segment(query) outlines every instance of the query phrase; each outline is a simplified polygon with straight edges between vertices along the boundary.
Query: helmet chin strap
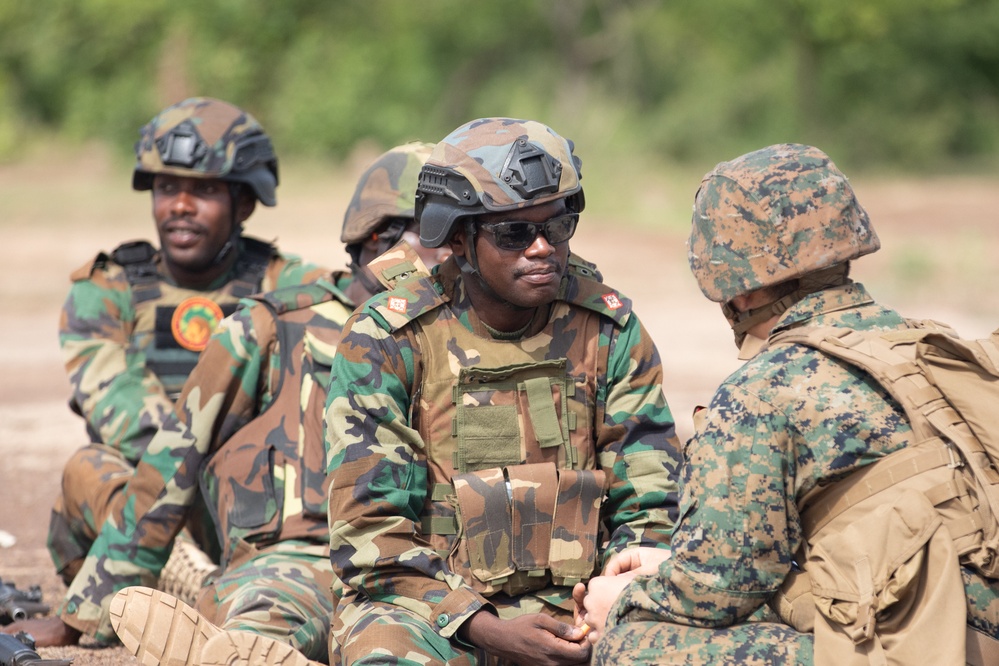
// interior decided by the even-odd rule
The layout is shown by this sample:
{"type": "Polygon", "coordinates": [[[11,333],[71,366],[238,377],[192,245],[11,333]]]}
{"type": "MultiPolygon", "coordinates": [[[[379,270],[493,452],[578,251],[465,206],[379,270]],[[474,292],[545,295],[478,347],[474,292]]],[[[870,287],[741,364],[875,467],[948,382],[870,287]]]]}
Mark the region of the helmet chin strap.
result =
{"type": "Polygon", "coordinates": [[[243,231],[242,223],[237,219],[237,207],[242,188],[239,183],[229,183],[230,202],[231,231],[227,240],[212,261],[211,267],[217,266],[224,262],[231,253],[238,248],[238,243],[243,231]]]}

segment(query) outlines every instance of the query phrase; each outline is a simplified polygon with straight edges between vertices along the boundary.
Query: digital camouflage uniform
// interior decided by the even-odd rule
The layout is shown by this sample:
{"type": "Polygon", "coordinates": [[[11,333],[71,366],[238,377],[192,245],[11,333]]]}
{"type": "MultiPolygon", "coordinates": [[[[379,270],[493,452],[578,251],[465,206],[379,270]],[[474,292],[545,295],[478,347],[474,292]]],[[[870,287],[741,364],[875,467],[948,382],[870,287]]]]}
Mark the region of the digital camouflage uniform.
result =
{"type": "MultiPolygon", "coordinates": [[[[813,638],[782,624],[744,622],[771,599],[789,573],[804,536],[798,505],[803,497],[912,443],[912,431],[902,408],[873,378],[856,368],[804,345],[786,344],[763,349],[720,385],[685,452],[680,516],[672,538],[672,557],[661,565],[657,576],[640,577],[628,586],[611,609],[605,634],[596,647],[594,663],[812,664],[813,638]]],[[[832,265],[876,250],[879,243],[845,179],[819,150],[798,146],[775,146],[720,165],[704,179],[695,207],[695,229],[691,237],[691,265],[706,295],[717,302],[796,277],[825,262],[832,265]],[[749,252],[777,235],[766,257],[749,252]],[[776,218],[772,234],[750,222],[776,218]],[[741,235],[726,226],[742,224],[741,235]],[[808,229],[822,229],[823,235],[811,236],[808,229]],[[738,214],[726,215],[748,199],[738,214]],[[745,242],[724,242],[733,235],[745,242]],[[829,215],[816,222],[812,215],[829,215]]],[[[847,280],[844,271],[827,286],[790,297],[771,334],[804,326],[837,326],[861,331],[904,329],[908,323],[897,313],[874,302],[862,286],[847,280]]],[[[999,586],[964,570],[970,624],[999,636],[999,586]]]]}
{"type": "MultiPolygon", "coordinates": [[[[279,253],[273,245],[241,235],[242,224],[234,222],[230,239],[219,255],[236,253],[231,271],[203,289],[180,288],[169,276],[162,253],[145,241],[124,243],[109,255],[102,252],[71,275],[73,283],[60,320],[60,342],[73,391],[71,407],[84,418],[91,443],[74,454],[64,469],[62,491],[53,510],[48,546],[56,567],[67,583],[72,580],[99,529],[154,433],[173,410],[173,403],[217,322],[234,311],[238,300],[255,293],[313,281],[329,271],[279,253]]],[[[156,173],[224,181],[234,202],[237,190],[249,190],[263,205],[274,206],[278,164],[269,140],[258,122],[244,111],[218,99],[192,98],[165,109],[140,131],[132,187],[138,191],[151,190],[156,173]]],[[[210,539],[202,537],[202,545],[211,546],[210,539]]]]}
{"type": "MultiPolygon", "coordinates": [[[[456,473],[473,486],[478,478],[463,473],[505,467],[513,480],[523,464],[548,462],[560,470],[603,470],[607,492],[598,518],[609,540],[597,555],[597,563],[628,546],[667,543],[679,460],[671,416],[661,391],[662,370],[656,349],[624,296],[596,280],[582,263],[563,279],[560,295],[546,316],[518,340],[495,340],[471,308],[454,259],[439,266],[432,279],[403,281],[397,289],[372,299],[348,322],[334,365],[327,417],[328,441],[331,451],[331,557],[336,574],[346,586],[334,619],[332,663],[353,663],[376,647],[375,660],[391,653],[405,663],[433,660],[473,663],[485,656],[456,641],[455,631],[474,611],[491,606],[504,618],[540,611],[571,621],[571,581],[556,587],[543,575],[523,593],[481,592],[484,584],[447,560],[457,526],[450,483],[456,473]],[[541,375],[549,406],[553,403],[549,376],[565,376],[558,415],[573,411],[573,429],[548,434],[554,441],[539,442],[540,419],[521,387],[520,398],[510,394],[508,376],[530,385],[531,373],[519,376],[508,367],[520,363],[541,375]],[[507,409],[514,420],[490,418],[489,413],[507,409]],[[474,375],[507,366],[488,381],[474,375]]],[[[508,489],[498,486],[503,502],[534,486],[515,482],[508,489]]],[[[494,587],[503,587],[503,561],[492,564],[494,587]]]]}
{"type": "Polygon", "coordinates": [[[139,462],[123,504],[105,525],[58,612],[64,621],[105,641],[113,638],[107,612],[112,595],[127,585],[153,585],[199,489],[209,504],[222,548],[222,575],[202,593],[197,609],[224,629],[244,629],[284,639],[308,655],[324,659],[332,604],[329,590],[333,580],[328,559],[326,455],[322,437],[322,416],[331,359],[343,325],[353,308],[334,283],[344,286],[350,275],[336,272],[326,279],[257,296],[223,321],[210,340],[177,403],[177,413],[167,417],[139,462]]]}

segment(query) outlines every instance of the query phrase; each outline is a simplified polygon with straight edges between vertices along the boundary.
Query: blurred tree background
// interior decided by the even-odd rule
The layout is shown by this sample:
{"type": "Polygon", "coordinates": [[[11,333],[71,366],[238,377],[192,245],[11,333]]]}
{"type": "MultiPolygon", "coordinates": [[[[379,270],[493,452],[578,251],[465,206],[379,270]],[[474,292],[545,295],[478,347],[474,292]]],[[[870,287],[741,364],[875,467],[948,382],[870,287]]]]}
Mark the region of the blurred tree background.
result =
{"type": "Polygon", "coordinates": [[[375,0],[71,0],[0,0],[0,163],[18,160],[39,141],[104,142],[126,162],[139,127],[161,108],[192,94],[224,98],[252,111],[272,135],[281,158],[344,159],[362,142],[382,147],[413,139],[436,140],[467,119],[500,114],[542,120],[576,141],[587,168],[599,178],[612,173],[622,187],[639,186],[647,169],[684,165],[699,174],[717,162],[774,142],[795,141],[822,146],[847,173],[859,169],[914,173],[992,172],[999,165],[999,4],[993,0],[867,0],[863,2],[819,2],[815,0],[506,0],[502,2],[375,0]]]}

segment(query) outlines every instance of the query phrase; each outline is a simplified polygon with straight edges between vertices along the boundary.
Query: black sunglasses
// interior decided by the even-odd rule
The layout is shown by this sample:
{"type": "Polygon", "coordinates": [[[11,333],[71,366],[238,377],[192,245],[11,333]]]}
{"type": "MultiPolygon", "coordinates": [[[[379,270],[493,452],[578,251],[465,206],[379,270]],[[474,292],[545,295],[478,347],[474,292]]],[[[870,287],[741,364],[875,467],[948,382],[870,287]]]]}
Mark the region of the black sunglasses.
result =
{"type": "Polygon", "coordinates": [[[579,217],[579,213],[568,213],[550,219],[544,222],[538,223],[523,221],[509,221],[486,223],[481,223],[478,227],[493,235],[495,245],[500,249],[517,251],[526,249],[531,246],[540,234],[544,236],[550,245],[556,245],[567,241],[574,235],[579,217]]]}

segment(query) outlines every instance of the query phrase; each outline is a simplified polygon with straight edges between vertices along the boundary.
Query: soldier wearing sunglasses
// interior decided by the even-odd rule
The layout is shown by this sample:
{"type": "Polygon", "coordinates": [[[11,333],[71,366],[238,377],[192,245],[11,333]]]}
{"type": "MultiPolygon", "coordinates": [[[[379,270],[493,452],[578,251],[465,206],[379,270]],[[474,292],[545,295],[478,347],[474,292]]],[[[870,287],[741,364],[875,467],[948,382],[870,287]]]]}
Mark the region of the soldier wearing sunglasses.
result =
{"type": "Polygon", "coordinates": [[[422,245],[449,248],[453,256],[429,273],[401,279],[393,289],[368,301],[349,318],[333,365],[326,418],[329,449],[331,557],[334,573],[343,584],[332,622],[330,663],[489,663],[499,659],[532,664],[586,663],[591,649],[573,618],[572,586],[596,574],[611,555],[634,545],[665,547],[676,515],[677,471],[681,459],[673,419],[662,392],[662,370],[658,353],[626,297],[604,282],[594,266],[570,253],[569,244],[584,206],[580,167],[572,143],[538,122],[489,117],[462,125],[439,143],[420,173],[416,209],[422,245]]]}

